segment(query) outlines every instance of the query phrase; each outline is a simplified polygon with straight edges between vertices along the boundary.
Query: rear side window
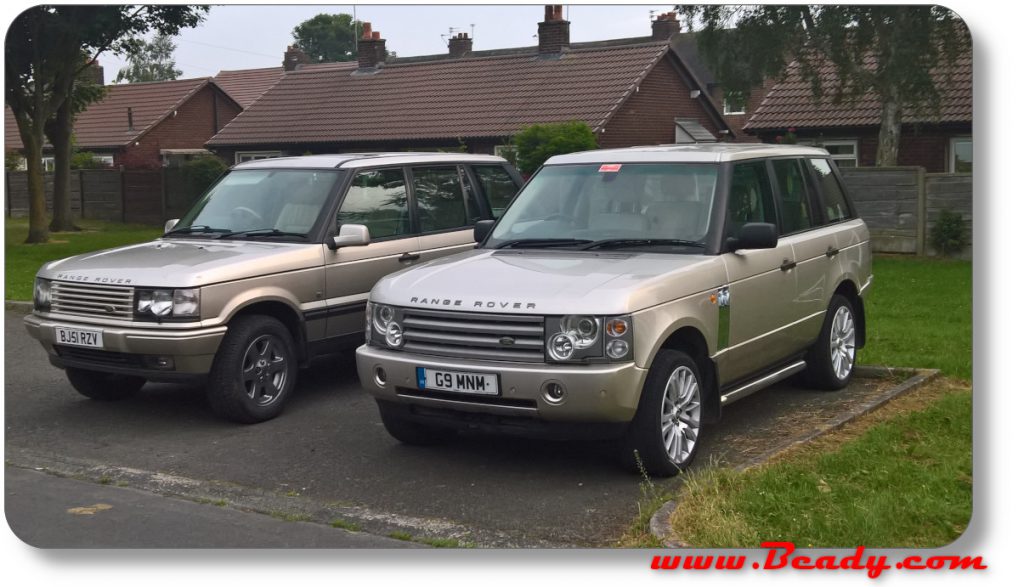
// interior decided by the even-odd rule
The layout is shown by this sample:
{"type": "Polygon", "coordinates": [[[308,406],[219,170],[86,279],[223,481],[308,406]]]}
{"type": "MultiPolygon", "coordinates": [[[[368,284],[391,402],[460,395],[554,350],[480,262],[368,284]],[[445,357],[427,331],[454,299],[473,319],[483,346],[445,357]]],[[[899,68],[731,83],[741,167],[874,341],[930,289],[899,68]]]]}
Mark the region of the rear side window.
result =
{"type": "Polygon", "coordinates": [[[416,200],[421,233],[464,227],[470,224],[467,209],[466,193],[457,167],[426,167],[413,169],[413,190],[416,200]]]}
{"type": "Polygon", "coordinates": [[[473,169],[483,192],[484,199],[490,207],[494,218],[500,218],[519,189],[516,184],[504,166],[474,166],[473,169]]]}
{"type": "Polygon", "coordinates": [[[763,162],[739,163],[734,167],[728,202],[726,236],[731,237],[738,236],[740,227],[749,222],[777,223],[777,217],[766,167],[763,162]]]}
{"type": "Polygon", "coordinates": [[[407,235],[411,233],[410,218],[407,200],[405,178],[401,168],[363,171],[356,174],[337,214],[337,225],[346,224],[362,224],[368,227],[371,237],[375,239],[407,235]]]}
{"type": "Polygon", "coordinates": [[[811,212],[808,188],[798,159],[784,159],[771,161],[773,166],[780,191],[781,214],[782,218],[780,234],[788,234],[800,231],[811,227],[811,212]]]}
{"type": "Polygon", "coordinates": [[[827,222],[836,222],[848,219],[852,216],[837,177],[826,159],[811,159],[810,164],[821,188],[823,210],[827,222]]]}

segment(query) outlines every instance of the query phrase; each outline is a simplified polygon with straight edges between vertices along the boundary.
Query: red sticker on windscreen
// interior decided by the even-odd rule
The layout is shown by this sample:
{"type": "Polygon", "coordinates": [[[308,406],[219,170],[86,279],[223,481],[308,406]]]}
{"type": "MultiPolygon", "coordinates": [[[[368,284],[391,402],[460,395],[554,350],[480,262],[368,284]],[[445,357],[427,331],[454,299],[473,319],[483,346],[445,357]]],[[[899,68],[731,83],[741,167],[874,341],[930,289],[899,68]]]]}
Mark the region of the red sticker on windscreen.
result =
{"type": "Polygon", "coordinates": [[[604,173],[608,172],[609,173],[619,172],[621,168],[622,164],[602,164],[599,169],[599,172],[604,173]]]}

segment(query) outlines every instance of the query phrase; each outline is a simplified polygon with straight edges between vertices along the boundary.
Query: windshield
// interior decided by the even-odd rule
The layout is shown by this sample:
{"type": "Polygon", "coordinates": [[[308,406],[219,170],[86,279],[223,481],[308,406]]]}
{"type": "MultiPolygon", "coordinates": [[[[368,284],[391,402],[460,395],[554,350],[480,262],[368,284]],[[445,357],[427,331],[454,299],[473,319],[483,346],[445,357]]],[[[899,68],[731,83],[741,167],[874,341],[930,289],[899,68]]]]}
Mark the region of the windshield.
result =
{"type": "Polygon", "coordinates": [[[486,246],[496,248],[532,247],[585,248],[646,248],[666,252],[702,252],[708,231],[711,208],[719,167],[711,164],[670,164],[604,164],[544,166],[523,190],[495,226],[486,246]]]}
{"type": "Polygon", "coordinates": [[[226,238],[249,237],[306,238],[312,230],[338,178],[338,172],[327,170],[282,170],[254,169],[233,171],[226,175],[200,199],[170,232],[176,235],[205,235],[226,238]]]}

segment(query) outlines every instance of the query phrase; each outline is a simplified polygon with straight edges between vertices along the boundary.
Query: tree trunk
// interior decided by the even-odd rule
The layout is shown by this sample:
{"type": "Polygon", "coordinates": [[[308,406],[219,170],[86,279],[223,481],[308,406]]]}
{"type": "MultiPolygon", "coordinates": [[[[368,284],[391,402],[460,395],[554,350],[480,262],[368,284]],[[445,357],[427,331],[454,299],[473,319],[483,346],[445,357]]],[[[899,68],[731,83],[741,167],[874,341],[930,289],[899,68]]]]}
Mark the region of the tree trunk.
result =
{"type": "Polygon", "coordinates": [[[71,99],[66,99],[64,103],[59,107],[55,116],[47,126],[47,135],[54,150],[54,160],[55,164],[53,198],[53,218],[48,229],[54,232],[80,230],[75,224],[71,213],[70,168],[72,149],[72,135],[74,118],[71,113],[72,103],[71,99]]]}
{"type": "Polygon", "coordinates": [[[876,155],[876,166],[894,166],[898,164],[898,157],[902,123],[902,105],[897,96],[891,96],[887,99],[883,98],[882,102],[881,123],[878,141],[878,147],[876,155]]]}
{"type": "Polygon", "coordinates": [[[49,241],[49,232],[47,224],[44,173],[42,161],[42,148],[44,141],[44,134],[42,124],[35,124],[30,121],[25,121],[18,119],[19,132],[25,151],[27,170],[27,178],[29,193],[29,231],[25,243],[44,243],[49,241]]]}

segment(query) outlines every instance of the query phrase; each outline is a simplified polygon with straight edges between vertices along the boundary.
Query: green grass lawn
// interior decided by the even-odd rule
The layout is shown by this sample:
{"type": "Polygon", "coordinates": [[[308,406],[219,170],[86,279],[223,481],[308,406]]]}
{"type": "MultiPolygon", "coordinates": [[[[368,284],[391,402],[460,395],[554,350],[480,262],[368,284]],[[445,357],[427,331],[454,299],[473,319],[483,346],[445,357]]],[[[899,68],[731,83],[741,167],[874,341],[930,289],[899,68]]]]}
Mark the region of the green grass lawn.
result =
{"type": "Polygon", "coordinates": [[[731,470],[716,470],[697,474],[688,480],[683,505],[673,514],[673,528],[686,543],[703,547],[757,547],[764,540],[785,540],[806,547],[939,547],[957,538],[969,523],[972,507],[971,391],[961,388],[946,390],[923,409],[903,412],[870,426],[857,437],[829,450],[820,445],[790,458],[741,473],[731,470]]]}
{"type": "Polygon", "coordinates": [[[971,262],[879,256],[874,259],[874,286],[866,301],[867,343],[858,358],[858,363],[889,366],[939,368],[946,375],[960,379],[970,379],[972,372],[972,266],[971,262]]]}
{"type": "Polygon", "coordinates": [[[40,266],[49,261],[83,253],[155,239],[163,232],[159,227],[81,220],[77,224],[84,229],[80,232],[52,233],[50,243],[29,245],[24,243],[28,230],[28,219],[7,219],[5,225],[5,300],[31,300],[34,277],[40,266]]]}

